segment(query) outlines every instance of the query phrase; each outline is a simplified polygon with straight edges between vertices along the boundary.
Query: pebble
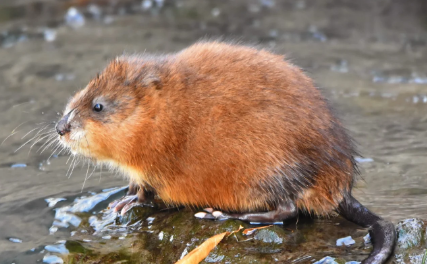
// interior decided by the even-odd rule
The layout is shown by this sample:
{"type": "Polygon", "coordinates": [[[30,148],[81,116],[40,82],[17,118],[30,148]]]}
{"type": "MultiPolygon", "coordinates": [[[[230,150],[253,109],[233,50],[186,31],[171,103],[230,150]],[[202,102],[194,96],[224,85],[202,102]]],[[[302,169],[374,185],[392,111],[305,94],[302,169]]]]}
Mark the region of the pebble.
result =
{"type": "Polygon", "coordinates": [[[15,243],[22,243],[22,240],[18,238],[9,238],[9,241],[15,243]]]}
{"type": "Polygon", "coordinates": [[[341,246],[346,245],[344,246],[349,246],[353,244],[355,244],[355,240],[353,240],[351,236],[348,236],[343,238],[337,239],[336,244],[336,246],[341,246]]]}
{"type": "Polygon", "coordinates": [[[67,12],[65,16],[65,23],[69,26],[73,28],[79,28],[85,25],[85,19],[82,13],[78,11],[78,9],[74,7],[70,7],[67,12]]]}

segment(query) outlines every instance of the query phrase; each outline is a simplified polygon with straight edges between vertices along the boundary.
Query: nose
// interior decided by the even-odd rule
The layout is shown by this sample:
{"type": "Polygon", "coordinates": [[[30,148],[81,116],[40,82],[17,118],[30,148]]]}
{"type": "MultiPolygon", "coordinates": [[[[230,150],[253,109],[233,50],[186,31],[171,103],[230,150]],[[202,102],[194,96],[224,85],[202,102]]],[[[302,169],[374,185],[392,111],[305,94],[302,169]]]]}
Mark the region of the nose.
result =
{"type": "Polygon", "coordinates": [[[68,124],[68,120],[69,114],[67,114],[57,123],[56,128],[57,133],[61,136],[65,135],[66,133],[70,132],[70,125],[68,124]]]}

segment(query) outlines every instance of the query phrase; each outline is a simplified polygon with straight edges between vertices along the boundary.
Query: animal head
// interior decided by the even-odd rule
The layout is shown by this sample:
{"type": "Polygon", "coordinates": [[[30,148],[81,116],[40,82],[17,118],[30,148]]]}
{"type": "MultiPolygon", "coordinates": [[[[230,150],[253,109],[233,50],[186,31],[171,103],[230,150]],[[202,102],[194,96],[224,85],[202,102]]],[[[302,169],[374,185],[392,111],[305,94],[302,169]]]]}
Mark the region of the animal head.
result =
{"type": "Polygon", "coordinates": [[[61,119],[57,122],[56,127],[60,142],[74,154],[79,154],[97,161],[118,161],[124,154],[130,156],[137,154],[131,153],[137,143],[142,149],[148,136],[153,129],[153,118],[157,113],[155,98],[161,85],[158,66],[159,62],[136,57],[120,57],[111,62],[102,73],[95,78],[82,90],[76,93],[68,103],[61,119]]]}

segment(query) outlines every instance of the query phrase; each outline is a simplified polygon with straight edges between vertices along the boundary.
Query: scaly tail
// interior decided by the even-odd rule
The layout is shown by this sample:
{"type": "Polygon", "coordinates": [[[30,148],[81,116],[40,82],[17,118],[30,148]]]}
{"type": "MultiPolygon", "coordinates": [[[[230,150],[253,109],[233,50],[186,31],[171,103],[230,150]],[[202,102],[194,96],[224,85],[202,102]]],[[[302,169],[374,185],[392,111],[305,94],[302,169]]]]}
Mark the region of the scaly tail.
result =
{"type": "Polygon", "coordinates": [[[352,222],[365,228],[370,228],[369,232],[373,243],[373,250],[367,259],[361,262],[364,264],[378,264],[385,263],[386,261],[391,255],[394,249],[396,238],[396,234],[394,226],[392,223],[385,220],[371,212],[354,198],[349,193],[339,205],[339,212],[343,217],[352,222]]]}

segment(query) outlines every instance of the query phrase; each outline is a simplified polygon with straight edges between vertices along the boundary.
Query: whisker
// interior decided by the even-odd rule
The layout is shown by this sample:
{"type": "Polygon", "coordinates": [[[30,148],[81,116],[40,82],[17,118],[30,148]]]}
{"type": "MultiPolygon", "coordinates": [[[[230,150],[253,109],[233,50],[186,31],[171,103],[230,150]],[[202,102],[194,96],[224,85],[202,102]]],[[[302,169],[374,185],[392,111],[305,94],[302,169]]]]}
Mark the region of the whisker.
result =
{"type": "Polygon", "coordinates": [[[46,138],[47,138],[46,140],[39,148],[36,152],[37,153],[46,143],[55,138],[56,134],[52,132],[48,133],[47,133],[44,135],[46,136],[40,137],[31,145],[29,149],[28,154],[29,155],[32,149],[37,143],[46,138]]]}
{"type": "Polygon", "coordinates": [[[62,148],[58,153],[58,154],[55,155],[59,156],[64,150],[68,149],[67,148],[63,146],[62,145],[59,141],[60,146],[62,146],[62,148]]]}
{"type": "Polygon", "coordinates": [[[92,157],[92,155],[90,149],[90,147],[86,136],[84,133],[84,137],[86,141],[88,152],[89,150],[89,156],[92,157]]]}
{"type": "Polygon", "coordinates": [[[25,102],[13,105],[12,108],[13,108],[24,105],[30,103],[34,102],[31,100],[26,102],[25,102]]]}
{"type": "Polygon", "coordinates": [[[10,134],[1,142],[0,146],[9,138],[15,134],[19,132],[20,131],[15,131],[24,124],[30,121],[25,121],[27,122],[24,122],[20,124],[12,130],[10,134]]]}
{"type": "Polygon", "coordinates": [[[40,128],[40,126],[37,127],[33,129],[32,129],[24,135],[21,139],[23,139],[28,135],[35,130],[40,128]]]}
{"type": "Polygon", "coordinates": [[[20,131],[17,131],[13,132],[6,137],[1,143],[0,146],[9,138],[19,132],[20,131]]]}
{"type": "MultiPolygon", "coordinates": [[[[32,138],[27,141],[17,149],[13,152],[15,153],[27,144],[36,138],[36,136],[32,138]]],[[[44,137],[50,136],[48,135],[44,137]]],[[[40,138],[42,139],[45,137],[40,138]]]]}
{"type": "Polygon", "coordinates": [[[88,178],[88,174],[90,166],[90,162],[88,162],[88,165],[87,170],[83,184],[81,190],[82,193],[86,182],[88,178]]]}
{"type": "Polygon", "coordinates": [[[47,123],[54,124],[57,122],[48,121],[50,122],[45,121],[47,122],[42,122],[34,124],[36,125],[42,125],[47,123]]]}
{"type": "MultiPolygon", "coordinates": [[[[67,165],[71,157],[75,156],[71,154],[68,159],[67,158],[66,165],[67,165]]],[[[67,172],[68,172],[68,171],[67,170],[67,172]]]]}
{"type": "MultiPolygon", "coordinates": [[[[88,174],[90,166],[90,162],[88,159],[88,166],[86,174],[82,187],[81,192],[83,192],[84,187],[87,180],[87,179],[91,177],[93,173],[96,168],[95,164],[94,167],[94,168],[92,172],[89,176],[88,178],[88,174]]],[[[87,148],[89,152],[89,156],[91,157],[92,156],[91,153],[88,141],[86,135],[84,135],[85,141],[86,139],[87,148]]],[[[80,144],[80,139],[79,142],[80,144]]]]}
{"type": "Polygon", "coordinates": [[[52,133],[50,132],[45,132],[41,134],[39,133],[42,131],[46,129],[49,125],[47,125],[41,129],[30,139],[23,144],[17,149],[13,152],[15,153],[20,149],[30,142],[36,138],[37,138],[37,136],[43,135],[47,133],[52,133]]]}
{"type": "Polygon", "coordinates": [[[70,178],[73,172],[74,168],[78,166],[78,164],[82,161],[81,157],[77,157],[75,163],[74,163],[71,171],[69,177],[70,178]]]}
{"type": "MultiPolygon", "coordinates": [[[[65,173],[65,177],[67,177],[69,172],[70,172],[71,166],[73,165],[74,161],[74,160],[76,157],[76,155],[71,154],[69,158],[68,156],[67,164],[68,162],[68,161],[72,156],[73,160],[72,158],[70,165],[68,167],[67,173],[65,173]]],[[[70,178],[69,176],[68,178],[70,178]]]]}
{"type": "Polygon", "coordinates": [[[44,147],[41,151],[40,154],[41,154],[48,148],[53,144],[57,142],[57,139],[55,134],[55,138],[51,140],[51,142],[44,147]]]}
{"type": "Polygon", "coordinates": [[[78,161],[77,155],[74,155],[72,162],[71,160],[70,169],[71,167],[70,174],[68,176],[68,180],[71,176],[72,173],[73,175],[73,171],[76,166],[77,159],[78,161]]]}
{"type": "Polygon", "coordinates": [[[94,167],[91,173],[88,178],[89,179],[90,179],[94,172],[96,168],[96,164],[92,163],[92,164],[94,167]]]}
{"type": "MultiPolygon", "coordinates": [[[[38,135],[47,128],[51,125],[53,124],[50,123],[46,125],[37,132],[34,136],[35,137],[38,135]]],[[[55,131],[55,130],[53,127],[51,130],[47,130],[50,131],[55,131]]]]}
{"type": "MultiPolygon", "coordinates": [[[[72,169],[69,176],[68,177],[70,178],[75,167],[79,164],[82,159],[80,156],[76,155],[77,156],[76,160],[73,165],[72,168],[72,169]]],[[[76,148],[79,148],[80,144],[80,139],[78,142],[78,147],[76,148]]]]}
{"type": "Polygon", "coordinates": [[[61,145],[59,141],[57,141],[57,145],[54,150],[53,150],[51,154],[48,158],[47,161],[49,162],[51,157],[52,157],[57,150],[61,147],[61,145]]]}
{"type": "Polygon", "coordinates": [[[35,142],[31,145],[30,150],[31,152],[31,150],[36,144],[42,140],[47,137],[48,139],[38,148],[36,152],[38,152],[44,145],[45,147],[45,144],[55,137],[56,137],[56,134],[52,132],[48,132],[50,133],[47,133],[42,137],[36,140],[36,142],[35,142]]]}

